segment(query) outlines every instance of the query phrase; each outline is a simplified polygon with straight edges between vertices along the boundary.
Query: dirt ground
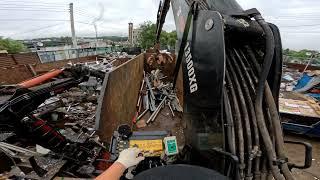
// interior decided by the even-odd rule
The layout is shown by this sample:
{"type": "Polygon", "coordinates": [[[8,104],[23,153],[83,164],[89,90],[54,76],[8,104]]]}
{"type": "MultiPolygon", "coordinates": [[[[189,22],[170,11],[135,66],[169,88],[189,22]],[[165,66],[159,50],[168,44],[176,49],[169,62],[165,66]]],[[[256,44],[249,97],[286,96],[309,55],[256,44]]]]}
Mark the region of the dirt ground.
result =
{"type": "MultiPolygon", "coordinates": [[[[311,143],[313,147],[313,157],[312,165],[310,168],[303,170],[297,169],[293,169],[293,171],[294,175],[297,180],[320,180],[320,139],[309,138],[307,137],[303,137],[295,135],[286,135],[284,140],[291,140],[307,142],[311,143]]],[[[286,144],[286,148],[289,160],[289,162],[293,162],[297,164],[302,165],[304,164],[304,147],[300,145],[286,144]]]]}

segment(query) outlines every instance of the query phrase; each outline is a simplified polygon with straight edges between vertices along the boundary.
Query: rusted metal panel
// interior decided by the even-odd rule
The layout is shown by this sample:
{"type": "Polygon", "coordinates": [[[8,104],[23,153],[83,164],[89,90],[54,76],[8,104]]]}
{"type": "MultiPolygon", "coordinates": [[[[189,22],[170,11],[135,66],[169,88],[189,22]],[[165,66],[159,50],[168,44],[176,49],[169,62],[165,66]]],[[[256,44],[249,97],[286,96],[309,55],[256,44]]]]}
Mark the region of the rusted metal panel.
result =
{"type": "MultiPolygon", "coordinates": [[[[100,137],[103,141],[109,141],[114,130],[121,124],[131,124],[136,112],[136,105],[141,84],[143,77],[143,71],[150,72],[155,68],[159,68],[163,74],[168,77],[164,81],[172,81],[172,77],[175,65],[175,56],[172,56],[171,60],[164,63],[157,62],[156,54],[152,53],[143,53],[121,65],[116,69],[105,76],[104,82],[99,99],[96,117],[96,127],[99,131],[100,137]],[[150,62],[151,55],[155,57],[154,61],[150,62]]],[[[177,82],[177,95],[181,105],[183,102],[183,84],[182,71],[180,71],[177,82]]]]}
{"type": "Polygon", "coordinates": [[[18,64],[31,64],[40,63],[40,60],[37,54],[38,53],[16,53],[18,54],[13,54],[11,55],[13,60],[18,64]]]}
{"type": "Polygon", "coordinates": [[[0,67],[11,67],[17,65],[33,64],[40,63],[40,59],[38,57],[36,53],[18,53],[16,54],[4,54],[0,56],[0,67]]]}
{"type": "Polygon", "coordinates": [[[140,54],[140,55],[128,61],[112,71],[106,76],[99,99],[96,117],[96,126],[99,131],[100,137],[103,141],[109,141],[112,134],[115,129],[121,124],[131,124],[133,118],[135,114],[137,101],[140,87],[143,76],[144,62],[144,54],[140,54]]]}
{"type": "Polygon", "coordinates": [[[33,73],[31,72],[27,66],[28,65],[18,65],[8,68],[1,68],[0,71],[0,84],[14,84],[23,81],[32,77],[33,77],[33,73]]]}
{"type": "MultiPolygon", "coordinates": [[[[301,72],[306,68],[306,64],[302,64],[290,63],[285,63],[285,65],[289,68],[296,69],[300,71],[301,72]]],[[[319,66],[315,66],[309,65],[306,70],[320,70],[320,67],[319,66]]]]}

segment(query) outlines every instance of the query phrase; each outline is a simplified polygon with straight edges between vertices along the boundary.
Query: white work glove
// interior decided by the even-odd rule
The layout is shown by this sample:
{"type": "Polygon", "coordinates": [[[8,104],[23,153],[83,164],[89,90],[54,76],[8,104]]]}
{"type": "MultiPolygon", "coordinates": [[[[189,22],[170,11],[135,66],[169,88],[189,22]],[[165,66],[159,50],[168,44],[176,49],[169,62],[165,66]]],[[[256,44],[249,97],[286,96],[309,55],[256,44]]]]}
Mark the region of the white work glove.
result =
{"type": "Polygon", "coordinates": [[[137,165],[140,161],[144,160],[146,158],[143,156],[139,156],[139,153],[141,153],[141,150],[135,147],[133,148],[129,148],[122,151],[121,151],[119,156],[117,160],[115,161],[121,163],[123,165],[127,168],[137,165]]]}

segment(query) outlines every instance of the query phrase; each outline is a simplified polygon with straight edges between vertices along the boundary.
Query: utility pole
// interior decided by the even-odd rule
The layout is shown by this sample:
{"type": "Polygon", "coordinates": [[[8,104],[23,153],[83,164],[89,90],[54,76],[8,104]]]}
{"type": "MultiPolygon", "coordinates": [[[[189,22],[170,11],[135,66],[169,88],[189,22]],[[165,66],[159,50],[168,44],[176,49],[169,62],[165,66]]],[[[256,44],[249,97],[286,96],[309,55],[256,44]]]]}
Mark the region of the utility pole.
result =
{"type": "Polygon", "coordinates": [[[71,3],[69,4],[70,16],[71,29],[72,37],[72,46],[73,48],[77,48],[77,42],[75,32],[74,22],[73,9],[73,3],[71,3]]]}
{"type": "Polygon", "coordinates": [[[97,51],[98,49],[97,45],[98,43],[98,37],[97,26],[95,22],[94,22],[93,26],[94,25],[96,39],[95,40],[95,55],[99,54],[98,53],[97,51]]]}

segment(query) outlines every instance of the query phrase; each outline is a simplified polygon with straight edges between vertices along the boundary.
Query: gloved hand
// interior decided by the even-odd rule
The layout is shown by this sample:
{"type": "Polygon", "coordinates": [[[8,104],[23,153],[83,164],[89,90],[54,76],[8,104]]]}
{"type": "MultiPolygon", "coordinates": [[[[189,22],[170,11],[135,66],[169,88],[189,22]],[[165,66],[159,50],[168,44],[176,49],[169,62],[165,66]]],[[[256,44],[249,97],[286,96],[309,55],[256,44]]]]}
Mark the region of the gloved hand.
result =
{"type": "Polygon", "coordinates": [[[117,160],[115,161],[121,163],[123,165],[127,168],[137,165],[140,161],[144,160],[146,158],[143,156],[138,156],[141,151],[141,150],[135,147],[133,148],[129,148],[122,151],[121,151],[119,156],[117,160]]]}

